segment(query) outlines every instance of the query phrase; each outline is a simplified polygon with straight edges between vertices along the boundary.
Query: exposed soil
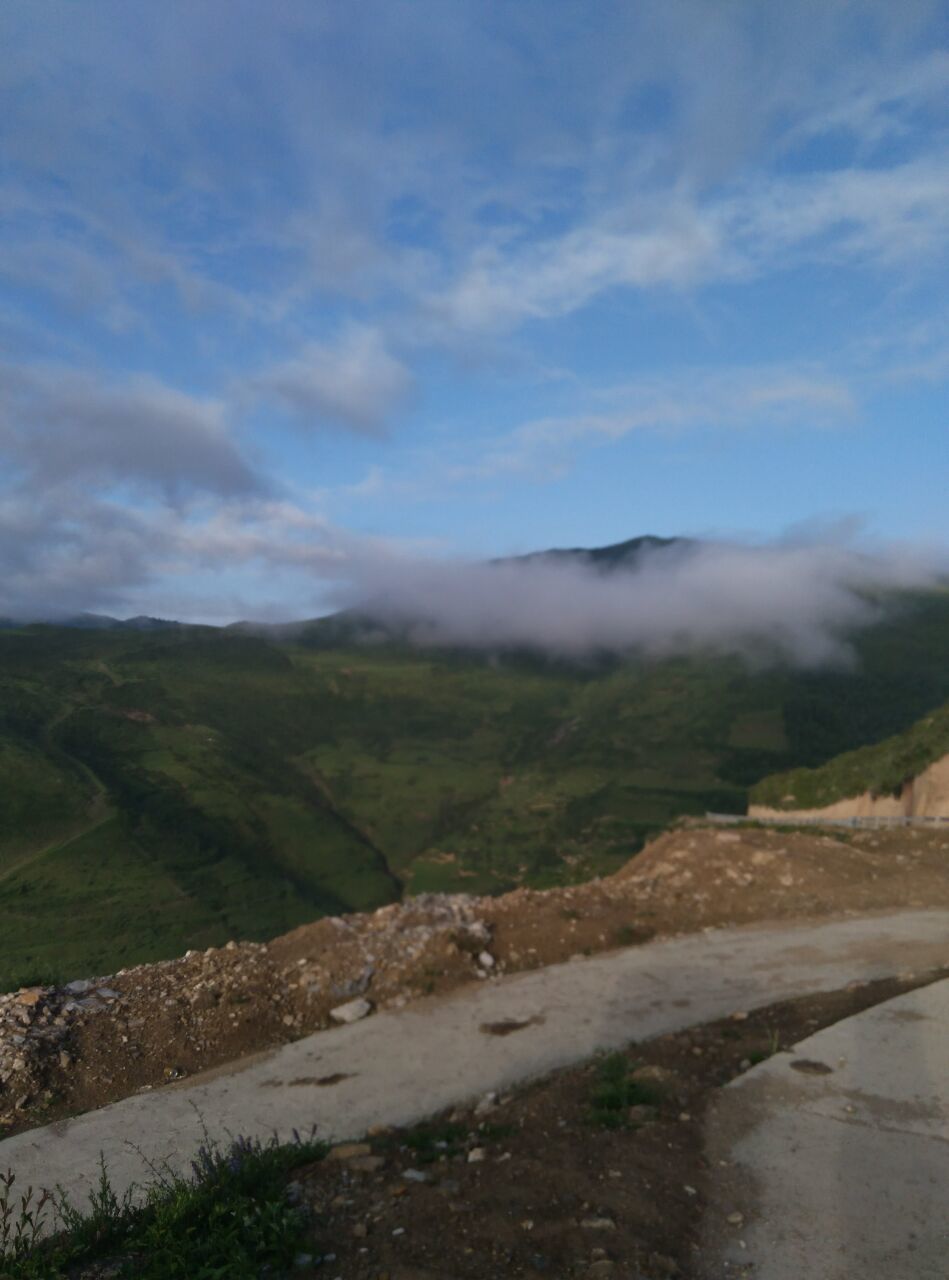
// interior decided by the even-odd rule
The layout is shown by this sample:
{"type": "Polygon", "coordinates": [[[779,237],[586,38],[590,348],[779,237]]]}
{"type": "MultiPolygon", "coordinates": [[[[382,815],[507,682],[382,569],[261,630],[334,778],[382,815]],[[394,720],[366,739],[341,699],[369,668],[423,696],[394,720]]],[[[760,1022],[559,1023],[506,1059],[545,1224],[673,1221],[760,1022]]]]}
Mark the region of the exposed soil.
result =
{"type": "Polygon", "coordinates": [[[167,1083],[332,1025],[331,1009],[360,997],[376,1009],[399,1007],[414,997],[621,946],[715,926],[916,908],[949,907],[949,832],[914,830],[821,833],[805,830],[745,827],[732,832],[687,823],[657,839],[614,876],[573,887],[543,891],[520,889],[496,899],[429,894],[367,914],[320,920],[266,944],[237,943],[62,988],[32,988],[0,997],[0,1137],[167,1083]]]}
{"type": "MultiPolygon", "coordinates": [[[[327,1160],[296,1172],[289,1192],[315,1210],[311,1265],[298,1274],[352,1280],[486,1280],[490,1277],[610,1277],[617,1280],[697,1279],[698,1230],[706,1204],[706,1186],[715,1173],[704,1160],[702,1140],[703,1111],[715,1090],[756,1062],[833,1022],[922,983],[921,978],[855,984],[842,991],[794,1000],[647,1042],[611,1059],[625,1058],[635,1092],[649,1099],[610,1109],[603,1103],[620,1101],[614,1090],[603,1086],[604,1060],[556,1074],[499,1100],[490,1095],[475,1108],[445,1114],[411,1130],[378,1132],[362,1143],[337,1147],[327,1160]]],[[[748,1207],[737,1203],[728,1212],[739,1214],[748,1207]]]]}

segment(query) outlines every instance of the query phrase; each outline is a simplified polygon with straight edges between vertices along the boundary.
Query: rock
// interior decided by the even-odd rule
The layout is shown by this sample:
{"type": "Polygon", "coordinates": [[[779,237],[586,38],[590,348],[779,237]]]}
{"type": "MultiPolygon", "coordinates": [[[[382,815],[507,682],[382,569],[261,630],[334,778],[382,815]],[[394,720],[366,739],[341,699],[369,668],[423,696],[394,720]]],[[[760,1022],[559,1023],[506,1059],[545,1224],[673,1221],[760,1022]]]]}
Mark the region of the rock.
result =
{"type": "Polygon", "coordinates": [[[335,1021],[342,1024],[352,1024],[367,1016],[373,1010],[370,1002],[363,998],[358,998],[335,1008],[330,1011],[330,1017],[335,1021]]]}
{"type": "Polygon", "coordinates": [[[368,1155],[355,1157],[347,1161],[350,1169],[356,1172],[368,1174],[373,1174],[378,1172],[385,1167],[385,1158],[378,1155],[368,1155]]]}
{"type": "Polygon", "coordinates": [[[369,1144],[352,1142],[340,1144],[332,1148],[327,1155],[326,1159],[340,1161],[348,1161],[354,1158],[370,1156],[373,1152],[369,1144]]]}
{"type": "Polygon", "coordinates": [[[35,1007],[43,998],[43,988],[36,987],[21,990],[16,997],[16,1004],[26,1007],[35,1007]]]}
{"type": "Polygon", "coordinates": [[[726,1221],[732,1225],[739,1226],[744,1223],[744,1215],[738,1210],[727,1215],[726,1221]]]}
{"type": "Polygon", "coordinates": [[[592,1230],[615,1230],[616,1225],[613,1219],[603,1216],[593,1216],[581,1220],[580,1225],[582,1228],[592,1230]]]}
{"type": "Polygon", "coordinates": [[[64,990],[68,993],[75,996],[84,995],[92,989],[93,983],[88,980],[75,980],[65,985],[64,990]]]}
{"type": "Polygon", "coordinates": [[[474,1115],[483,1115],[493,1110],[497,1107],[498,1099],[497,1091],[490,1091],[481,1098],[474,1109],[474,1115]]]}
{"type": "Polygon", "coordinates": [[[112,989],[107,987],[101,987],[96,992],[97,996],[108,1001],[121,999],[121,994],[112,989]]]}
{"type": "Polygon", "coordinates": [[[374,966],[370,964],[366,966],[358,976],[348,981],[336,984],[331,987],[331,994],[337,997],[353,997],[360,996],[368,989],[375,972],[374,966]]]}
{"type": "Polygon", "coordinates": [[[304,1269],[312,1266],[314,1262],[314,1255],[306,1253],[300,1253],[295,1256],[293,1262],[294,1269],[304,1269]]]}
{"type": "Polygon", "coordinates": [[[478,963],[484,970],[492,970],[495,966],[496,962],[493,956],[488,951],[481,951],[476,959],[478,963]]]}
{"type": "Polygon", "coordinates": [[[645,1104],[637,1104],[629,1107],[627,1114],[629,1120],[634,1123],[641,1124],[646,1124],[655,1121],[659,1113],[658,1108],[645,1104]]]}
{"type": "Polygon", "coordinates": [[[411,1168],[402,1171],[402,1178],[408,1181],[418,1183],[425,1183],[430,1180],[429,1175],[425,1172],[421,1170],[411,1168]]]}
{"type": "Polygon", "coordinates": [[[676,1076],[673,1071],[656,1064],[648,1064],[635,1068],[630,1075],[630,1079],[637,1083],[649,1084],[662,1088],[671,1087],[676,1081],[676,1076]]]}
{"type": "Polygon", "coordinates": [[[474,1147],[469,1152],[467,1158],[467,1163],[478,1163],[482,1162],[486,1159],[487,1155],[486,1149],[482,1147],[474,1147]]]}

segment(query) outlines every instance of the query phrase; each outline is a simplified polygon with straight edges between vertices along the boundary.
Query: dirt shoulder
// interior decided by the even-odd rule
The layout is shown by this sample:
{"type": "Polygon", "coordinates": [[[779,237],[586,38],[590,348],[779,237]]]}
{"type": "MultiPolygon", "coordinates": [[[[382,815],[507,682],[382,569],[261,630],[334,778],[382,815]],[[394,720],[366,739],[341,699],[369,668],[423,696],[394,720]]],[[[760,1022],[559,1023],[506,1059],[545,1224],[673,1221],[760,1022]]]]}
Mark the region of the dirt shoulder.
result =
{"type": "Polygon", "coordinates": [[[0,996],[0,1137],[151,1089],[334,1024],[330,1011],[352,1000],[366,1000],[372,1008],[398,1008],[417,996],[447,992],[459,985],[667,936],[727,925],[949,906],[949,834],[917,830],[833,833],[756,828],[727,832],[691,823],[663,835],[611,878],[547,891],[519,890],[495,899],[429,894],[367,914],[320,920],[266,944],[240,943],[57,988],[36,988],[0,996]]]}

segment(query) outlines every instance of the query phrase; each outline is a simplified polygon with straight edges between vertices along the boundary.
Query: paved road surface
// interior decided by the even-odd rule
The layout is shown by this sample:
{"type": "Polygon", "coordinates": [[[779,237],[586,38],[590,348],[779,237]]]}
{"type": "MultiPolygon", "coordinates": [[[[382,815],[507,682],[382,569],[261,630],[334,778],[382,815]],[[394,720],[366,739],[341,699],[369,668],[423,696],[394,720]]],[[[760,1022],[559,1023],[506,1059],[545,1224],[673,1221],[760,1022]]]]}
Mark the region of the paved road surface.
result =
{"type": "Polygon", "coordinates": [[[149,1179],[142,1158],[184,1169],[200,1141],[200,1120],[212,1134],[288,1135],[316,1124],[320,1135],[331,1140],[360,1136],[371,1124],[409,1124],[445,1107],[588,1058],[599,1049],[611,1049],[797,995],[840,988],[850,981],[930,969],[949,962],[949,911],[914,911],[817,923],[717,930],[640,946],[486,982],[342,1028],[318,1033],[205,1077],[136,1096],[94,1112],[0,1141],[0,1169],[13,1166],[21,1182],[41,1186],[62,1185],[74,1199],[86,1197],[102,1151],[117,1191],[149,1179]],[[505,1021],[524,1025],[501,1037],[485,1029],[505,1021]],[[333,1086],[318,1083],[336,1074],[343,1077],[333,1086]]]}
{"type": "Polygon", "coordinates": [[[758,1280],[945,1280],[949,1273],[949,979],[890,1000],[829,1027],[736,1079],[718,1094],[708,1120],[711,1195],[703,1254],[708,1280],[751,1276],[758,1280]],[[727,1221],[741,1212],[744,1222],[727,1221]]]}

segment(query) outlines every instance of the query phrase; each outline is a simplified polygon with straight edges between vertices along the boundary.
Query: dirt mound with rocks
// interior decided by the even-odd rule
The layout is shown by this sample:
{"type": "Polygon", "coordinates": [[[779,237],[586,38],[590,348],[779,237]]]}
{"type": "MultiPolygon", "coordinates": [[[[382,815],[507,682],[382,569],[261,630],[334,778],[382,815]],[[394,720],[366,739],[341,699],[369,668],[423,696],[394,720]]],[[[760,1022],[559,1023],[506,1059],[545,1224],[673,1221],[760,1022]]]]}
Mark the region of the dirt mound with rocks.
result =
{"type": "Polygon", "coordinates": [[[0,996],[0,1137],[175,1081],[324,1028],[469,982],[564,961],[572,957],[705,928],[795,918],[949,906],[949,832],[914,830],[833,833],[753,828],[728,832],[685,823],[659,838],[613,877],[544,891],[520,889],[495,899],[458,895],[424,895],[365,914],[321,919],[266,944],[240,942],[57,987],[30,988],[0,996]]]}

